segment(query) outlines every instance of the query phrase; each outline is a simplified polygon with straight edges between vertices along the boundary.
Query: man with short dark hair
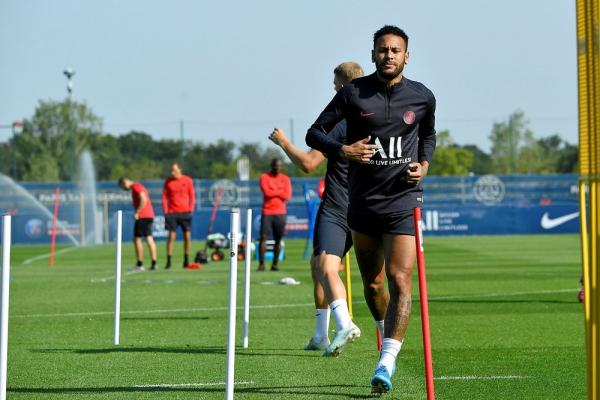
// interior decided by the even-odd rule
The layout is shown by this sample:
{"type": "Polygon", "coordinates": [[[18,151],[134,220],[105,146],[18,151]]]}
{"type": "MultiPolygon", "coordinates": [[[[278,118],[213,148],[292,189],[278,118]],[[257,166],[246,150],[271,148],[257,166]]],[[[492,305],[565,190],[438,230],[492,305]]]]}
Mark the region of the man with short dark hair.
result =
{"type": "Polygon", "coordinates": [[[259,246],[259,262],[258,271],[265,271],[264,261],[266,250],[266,243],[272,231],[274,241],[273,258],[271,269],[273,271],[279,271],[278,265],[281,248],[281,241],[285,233],[286,219],[287,212],[286,203],[292,195],[290,178],[281,172],[282,168],[282,160],[277,158],[272,160],[270,166],[271,168],[270,172],[261,174],[259,181],[261,191],[263,194],[263,200],[259,246]]]}
{"type": "MultiPolygon", "coordinates": [[[[311,259],[312,275],[314,286],[314,297],[316,309],[316,324],[314,332],[305,350],[325,350],[324,356],[337,356],[348,342],[360,337],[361,331],[351,320],[346,299],[346,289],[338,273],[344,256],[352,245],[351,233],[347,223],[348,198],[347,186],[348,160],[337,153],[327,155],[327,166],[323,199],[318,212],[314,231],[313,246],[313,255],[311,259]],[[333,313],[338,333],[332,344],[329,340],[328,331],[330,313],[333,313]]],[[[322,152],[311,148],[307,153],[301,150],[288,140],[283,130],[277,127],[271,134],[269,138],[281,147],[291,160],[305,172],[312,172],[326,157],[322,152]]],[[[384,285],[385,276],[383,272],[372,281],[363,280],[365,298],[382,336],[383,331],[385,311],[387,307],[388,295],[384,285]]],[[[336,92],[351,81],[364,75],[362,68],[356,62],[345,62],[334,68],[334,88],[336,92]]],[[[346,123],[342,120],[330,133],[339,142],[346,142],[346,123]]]]}
{"type": "Polygon", "coordinates": [[[151,270],[156,270],[157,250],[152,234],[152,228],[154,217],[153,207],[147,189],[141,183],[135,182],[127,178],[123,177],[118,180],[119,186],[124,190],[131,192],[134,210],[134,239],[133,239],[136,256],[136,271],[140,272],[144,271],[143,258],[143,252],[142,237],[145,238],[151,257],[151,270]]]}
{"type": "Polygon", "coordinates": [[[349,168],[349,205],[348,220],[352,233],[356,255],[363,278],[379,274],[385,267],[390,295],[390,299],[385,318],[385,331],[380,358],[371,380],[372,393],[384,393],[391,390],[397,355],[400,351],[408,323],[411,308],[412,272],[416,256],[414,237],[413,208],[421,205],[423,200],[422,182],[426,175],[435,147],[435,96],[422,84],[403,77],[404,66],[409,60],[408,37],[404,31],[394,26],[385,26],[374,34],[372,56],[377,72],[365,77],[357,79],[342,88],[320,115],[307,133],[306,142],[311,147],[327,153],[339,153],[352,161],[349,168]],[[337,141],[329,135],[337,123],[343,119],[347,120],[347,143],[362,141],[362,146],[351,146],[337,141]]]}
{"type": "Polygon", "coordinates": [[[168,231],[167,248],[167,262],[165,269],[171,268],[171,259],[173,252],[174,243],[176,239],[178,226],[182,228],[184,243],[184,255],[183,268],[187,268],[189,261],[189,256],[191,249],[191,231],[192,215],[195,205],[195,194],[193,180],[188,176],[184,175],[178,163],[173,163],[171,167],[171,176],[166,179],[163,187],[162,202],[163,210],[165,218],[165,226],[168,231]]]}

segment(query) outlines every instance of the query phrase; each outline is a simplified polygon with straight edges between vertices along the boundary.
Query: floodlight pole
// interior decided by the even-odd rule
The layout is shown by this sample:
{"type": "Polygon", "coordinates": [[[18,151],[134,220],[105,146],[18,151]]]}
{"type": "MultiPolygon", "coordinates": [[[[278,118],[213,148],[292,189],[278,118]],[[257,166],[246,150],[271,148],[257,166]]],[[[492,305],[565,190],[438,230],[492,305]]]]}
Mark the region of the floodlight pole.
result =
{"type": "MultiPolygon", "coordinates": [[[[17,147],[16,146],[16,136],[22,133],[23,129],[23,122],[18,120],[18,121],[13,122],[12,126],[13,140],[13,146],[17,147]]],[[[13,178],[16,182],[17,179],[16,168],[16,152],[14,148],[12,150],[12,166],[13,178]]]]}
{"type": "Polygon", "coordinates": [[[71,100],[72,93],[73,89],[73,85],[72,78],[75,74],[75,72],[72,68],[68,68],[63,71],[63,73],[67,79],[67,87],[68,99],[71,100]]]}

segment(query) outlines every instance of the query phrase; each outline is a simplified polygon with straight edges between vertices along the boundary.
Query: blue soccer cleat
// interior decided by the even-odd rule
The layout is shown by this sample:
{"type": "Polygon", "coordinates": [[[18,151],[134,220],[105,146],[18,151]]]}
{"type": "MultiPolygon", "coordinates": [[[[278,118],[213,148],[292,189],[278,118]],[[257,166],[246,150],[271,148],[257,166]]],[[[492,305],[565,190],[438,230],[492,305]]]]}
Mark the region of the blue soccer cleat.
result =
{"type": "Polygon", "coordinates": [[[371,380],[371,393],[377,394],[381,394],[386,393],[392,390],[393,384],[392,386],[391,378],[396,369],[394,365],[394,367],[391,376],[385,366],[381,365],[376,370],[371,380]]]}

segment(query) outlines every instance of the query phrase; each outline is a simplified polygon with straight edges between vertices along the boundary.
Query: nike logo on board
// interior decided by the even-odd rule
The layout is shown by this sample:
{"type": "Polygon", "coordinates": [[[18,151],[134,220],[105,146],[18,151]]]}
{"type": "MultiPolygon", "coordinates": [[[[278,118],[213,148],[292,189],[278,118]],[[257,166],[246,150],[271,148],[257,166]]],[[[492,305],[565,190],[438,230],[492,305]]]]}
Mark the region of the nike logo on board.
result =
{"type": "Polygon", "coordinates": [[[541,227],[544,229],[552,229],[558,226],[578,217],[580,212],[576,212],[559,217],[555,218],[550,218],[548,212],[545,212],[542,217],[541,222],[541,227]]]}

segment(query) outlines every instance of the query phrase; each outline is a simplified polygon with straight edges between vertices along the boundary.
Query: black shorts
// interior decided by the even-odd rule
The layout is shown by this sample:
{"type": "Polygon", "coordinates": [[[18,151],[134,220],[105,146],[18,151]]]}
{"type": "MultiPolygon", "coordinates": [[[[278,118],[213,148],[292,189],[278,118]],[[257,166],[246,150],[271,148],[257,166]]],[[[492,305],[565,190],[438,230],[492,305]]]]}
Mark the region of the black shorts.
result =
{"type": "Polygon", "coordinates": [[[286,219],[286,214],[272,215],[268,215],[262,214],[261,219],[261,236],[268,238],[270,233],[272,232],[274,241],[279,241],[285,235],[286,219]]]}
{"type": "Polygon", "coordinates": [[[134,228],[134,237],[145,237],[152,236],[153,218],[140,218],[135,221],[134,228]]]}
{"type": "Polygon", "coordinates": [[[347,223],[346,217],[339,216],[333,213],[328,212],[320,208],[317,215],[314,232],[313,243],[314,255],[320,255],[323,251],[327,254],[331,254],[343,258],[352,246],[352,238],[350,229],[347,223]]]}
{"type": "Polygon", "coordinates": [[[366,234],[371,235],[390,234],[415,236],[415,232],[413,210],[406,210],[382,215],[372,214],[367,215],[363,214],[348,214],[348,222],[351,229],[366,234]]]}
{"type": "Polygon", "coordinates": [[[176,232],[179,225],[185,233],[191,230],[192,213],[169,213],[165,215],[165,227],[167,231],[172,232],[176,232]]]}

